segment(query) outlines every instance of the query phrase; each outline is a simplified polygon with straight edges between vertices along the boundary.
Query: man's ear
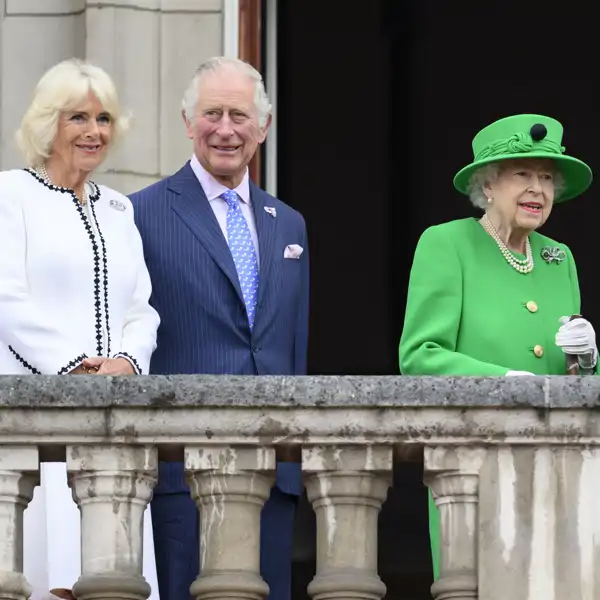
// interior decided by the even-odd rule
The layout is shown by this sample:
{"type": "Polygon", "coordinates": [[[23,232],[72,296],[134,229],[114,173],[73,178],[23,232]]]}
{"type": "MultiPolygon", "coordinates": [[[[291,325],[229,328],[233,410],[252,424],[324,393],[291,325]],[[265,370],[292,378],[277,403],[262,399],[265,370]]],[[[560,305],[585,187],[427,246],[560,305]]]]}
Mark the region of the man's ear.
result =
{"type": "Polygon", "coordinates": [[[259,143],[261,144],[265,141],[268,131],[269,128],[272,122],[272,114],[269,114],[265,125],[262,129],[259,136],[259,143]]]}
{"type": "Polygon", "coordinates": [[[185,113],[185,110],[182,109],[181,113],[186,129],[186,134],[189,139],[193,139],[193,128],[192,124],[188,119],[185,113]]]}

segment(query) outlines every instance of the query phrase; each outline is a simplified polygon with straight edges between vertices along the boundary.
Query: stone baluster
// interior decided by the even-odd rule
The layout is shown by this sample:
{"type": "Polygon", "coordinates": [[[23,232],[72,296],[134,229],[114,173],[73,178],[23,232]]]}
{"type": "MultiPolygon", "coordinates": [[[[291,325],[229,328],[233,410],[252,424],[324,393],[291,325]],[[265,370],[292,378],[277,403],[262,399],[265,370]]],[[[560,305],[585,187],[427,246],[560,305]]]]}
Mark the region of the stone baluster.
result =
{"type": "Polygon", "coordinates": [[[426,447],[424,459],[425,475],[424,480],[431,490],[436,504],[440,512],[440,545],[441,551],[439,576],[432,586],[432,595],[437,600],[473,600],[478,598],[478,575],[477,571],[478,551],[478,532],[479,528],[478,505],[479,472],[485,456],[485,450],[481,448],[455,447],[426,447]]]}
{"type": "Polygon", "coordinates": [[[156,449],[142,446],[111,445],[67,446],[67,467],[74,498],[81,511],[81,525],[82,573],[72,590],[78,600],[98,599],[123,600],[145,600],[150,594],[150,587],[143,576],[143,525],[144,513],[156,483],[157,461],[156,449]]]}
{"type": "Polygon", "coordinates": [[[316,513],[317,525],[317,572],[308,589],[309,595],[315,600],[379,600],[386,594],[386,589],[377,572],[377,535],[378,515],[390,485],[393,459],[391,446],[364,446],[316,446],[303,448],[303,468],[308,496],[316,513]]]}
{"type": "Polygon", "coordinates": [[[220,446],[216,447],[194,447],[186,447],[185,461],[191,493],[200,512],[200,574],[191,587],[191,595],[198,600],[263,600],[268,594],[268,586],[260,576],[260,521],[262,508],[269,495],[274,482],[275,462],[275,451],[271,448],[257,448],[220,446]]]}
{"type": "Polygon", "coordinates": [[[31,587],[27,582],[23,573],[23,512],[33,497],[34,488],[39,482],[39,459],[37,446],[9,446],[3,445],[0,450],[0,600],[26,600],[31,594],[31,587]]]}

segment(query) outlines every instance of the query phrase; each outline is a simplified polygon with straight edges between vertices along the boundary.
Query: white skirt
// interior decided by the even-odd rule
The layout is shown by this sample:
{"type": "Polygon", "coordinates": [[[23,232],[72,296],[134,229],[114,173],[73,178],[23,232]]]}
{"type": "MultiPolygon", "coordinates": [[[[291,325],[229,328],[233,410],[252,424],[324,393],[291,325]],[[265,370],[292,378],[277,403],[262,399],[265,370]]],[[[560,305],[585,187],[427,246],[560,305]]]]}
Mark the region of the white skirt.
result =
{"type": "MultiPolygon", "coordinates": [[[[81,574],[80,546],[80,514],[67,483],[66,463],[41,463],[41,485],[35,488],[34,496],[24,514],[24,574],[33,589],[31,600],[46,600],[49,596],[49,590],[55,588],[66,588],[71,589],[81,574]]],[[[159,600],[150,512],[149,506],[144,514],[143,573],[152,590],[149,600],[159,600]]]]}

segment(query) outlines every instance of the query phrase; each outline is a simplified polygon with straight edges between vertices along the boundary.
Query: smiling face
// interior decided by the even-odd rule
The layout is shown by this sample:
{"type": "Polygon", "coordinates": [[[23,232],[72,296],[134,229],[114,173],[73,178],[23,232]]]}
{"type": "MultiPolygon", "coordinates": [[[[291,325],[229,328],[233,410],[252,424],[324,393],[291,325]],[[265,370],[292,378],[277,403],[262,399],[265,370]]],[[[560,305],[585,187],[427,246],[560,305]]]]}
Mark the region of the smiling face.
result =
{"type": "Polygon", "coordinates": [[[551,160],[543,159],[524,159],[520,160],[507,160],[500,163],[499,175],[496,181],[486,183],[483,189],[488,198],[493,199],[487,211],[490,216],[494,215],[499,222],[512,229],[518,229],[530,232],[539,228],[545,223],[551,212],[553,206],[555,191],[555,165],[551,160]]]}
{"type": "Polygon", "coordinates": [[[63,172],[80,172],[89,173],[98,167],[104,159],[112,137],[113,125],[111,116],[107,113],[98,99],[93,93],[89,92],[86,98],[62,112],[59,118],[57,133],[51,148],[51,155],[47,165],[58,169],[63,172]]]}
{"type": "Polygon", "coordinates": [[[247,166],[256,152],[258,145],[264,142],[270,121],[270,117],[264,127],[260,128],[255,99],[255,82],[246,75],[230,70],[225,70],[212,73],[206,73],[199,82],[197,102],[193,121],[188,120],[184,115],[188,137],[193,140],[195,154],[202,166],[220,182],[233,189],[241,183],[247,166]]]}

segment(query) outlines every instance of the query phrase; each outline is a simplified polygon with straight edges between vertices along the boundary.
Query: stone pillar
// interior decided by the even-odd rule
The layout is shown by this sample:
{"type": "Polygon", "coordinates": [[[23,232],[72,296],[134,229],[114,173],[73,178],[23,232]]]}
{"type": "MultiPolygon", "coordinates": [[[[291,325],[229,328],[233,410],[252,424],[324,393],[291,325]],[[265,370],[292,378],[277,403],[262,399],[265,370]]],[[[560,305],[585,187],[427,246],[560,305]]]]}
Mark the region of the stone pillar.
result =
{"type": "Polygon", "coordinates": [[[143,520],[146,507],[151,498],[156,479],[157,463],[156,449],[140,446],[113,445],[109,446],[67,446],[67,466],[74,498],[81,510],[81,524],[82,574],[72,590],[79,600],[97,599],[124,600],[145,600],[150,595],[150,587],[143,577],[143,520]]]}
{"type": "Polygon", "coordinates": [[[1,446],[0,452],[0,600],[26,600],[32,591],[23,574],[23,513],[33,496],[34,488],[39,482],[39,460],[37,447],[15,446],[1,446]]]}
{"type": "Polygon", "coordinates": [[[217,447],[195,447],[186,448],[185,463],[191,492],[200,512],[200,574],[191,587],[191,595],[198,600],[263,600],[268,594],[268,586],[260,576],[260,521],[262,508],[269,495],[274,482],[275,452],[273,448],[217,447]]]}
{"type": "Polygon", "coordinates": [[[436,504],[440,512],[441,543],[440,570],[439,579],[432,585],[432,595],[437,600],[473,600],[478,598],[478,575],[477,571],[479,526],[478,509],[479,472],[485,456],[485,450],[481,448],[456,447],[439,447],[433,448],[427,447],[425,451],[425,482],[430,488],[436,504]]]}
{"type": "Polygon", "coordinates": [[[392,462],[392,448],[388,446],[350,446],[342,447],[314,446],[303,449],[303,469],[306,475],[306,488],[317,517],[317,572],[308,589],[309,595],[315,600],[379,600],[386,594],[386,589],[377,572],[377,537],[378,515],[391,481],[392,462]]]}

